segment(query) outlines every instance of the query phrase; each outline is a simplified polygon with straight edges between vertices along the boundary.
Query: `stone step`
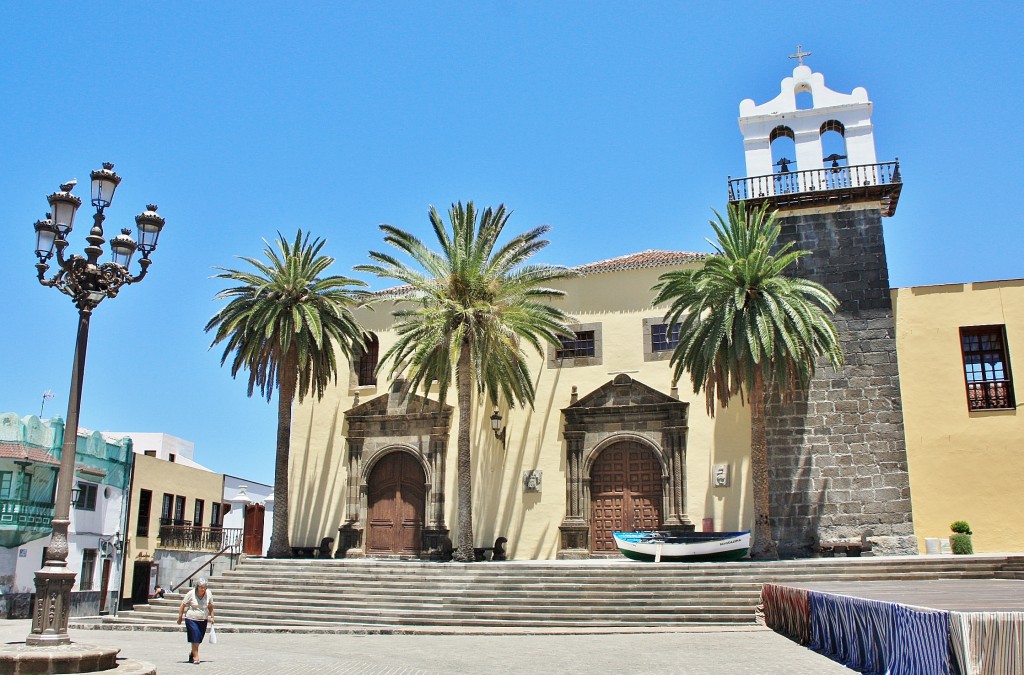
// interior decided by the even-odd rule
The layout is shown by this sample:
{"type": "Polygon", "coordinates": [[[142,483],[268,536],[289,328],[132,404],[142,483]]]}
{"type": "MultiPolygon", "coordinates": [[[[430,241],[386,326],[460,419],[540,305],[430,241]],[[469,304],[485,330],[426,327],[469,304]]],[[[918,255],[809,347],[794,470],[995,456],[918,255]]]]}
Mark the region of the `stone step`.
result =
{"type": "MultiPolygon", "coordinates": [[[[542,561],[462,564],[412,561],[393,562],[377,561],[370,563],[328,559],[279,559],[247,558],[242,565],[247,570],[280,568],[289,571],[300,569],[343,570],[379,575],[424,574],[442,575],[449,574],[465,575],[569,573],[579,576],[614,574],[641,575],[646,574],[663,574],[667,571],[700,574],[758,574],[774,571],[791,571],[802,572],[831,568],[847,570],[863,567],[885,567],[897,569],[905,567],[929,567],[962,568],[970,566],[999,567],[1009,562],[1006,558],[986,557],[963,560],[954,557],[922,557],[900,558],[841,558],[813,559],[796,562],[667,563],[641,563],[630,561],[621,563],[587,564],[575,567],[565,563],[547,563],[542,561]],[[380,567],[383,562],[389,567],[380,567]]],[[[236,574],[238,570],[224,574],[236,574]]]]}
{"type": "MultiPolygon", "coordinates": [[[[376,593],[473,593],[477,595],[502,594],[526,590],[550,593],[575,593],[586,592],[616,595],[644,594],[656,589],[659,593],[760,588],[763,582],[797,582],[810,576],[767,575],[757,579],[750,577],[734,580],[719,578],[700,581],[666,579],[638,580],[632,579],[621,583],[597,582],[586,582],[578,580],[531,580],[525,584],[503,579],[498,579],[475,582],[463,580],[432,583],[424,580],[351,579],[343,578],[322,581],[304,580],[306,593],[313,597],[321,596],[330,597],[355,592],[371,594],[376,593]]],[[[279,589],[282,593],[293,583],[294,579],[257,577],[253,579],[219,578],[213,586],[215,598],[221,592],[269,593],[269,589],[279,589]]],[[[968,572],[905,571],[898,577],[909,580],[931,580],[943,578],[990,578],[996,571],[968,572]]],[[[815,581],[886,581],[894,577],[893,573],[855,575],[825,574],[813,576],[815,581]]]]}
{"type": "MultiPolygon", "coordinates": [[[[626,615],[592,616],[585,613],[569,616],[554,616],[518,615],[505,613],[442,615],[413,615],[381,612],[376,613],[347,614],[342,617],[334,616],[254,614],[221,621],[218,626],[327,626],[333,625],[400,626],[484,626],[529,628],[587,626],[591,627],[628,626],[671,626],[683,624],[732,623],[754,624],[755,618],[753,609],[729,611],[694,610],[687,613],[674,613],[667,615],[626,615]]],[[[157,618],[118,617],[117,622],[147,625],[175,625],[170,621],[162,621],[157,618]]]]}
{"type": "MultiPolygon", "coordinates": [[[[232,608],[218,609],[218,621],[233,623],[247,617],[286,620],[296,618],[327,620],[349,620],[358,616],[399,616],[429,618],[485,615],[510,618],[526,616],[543,616],[560,619],[587,620],[606,619],[610,617],[646,617],[745,612],[752,617],[758,599],[753,598],[741,603],[702,602],[698,603],[680,603],[634,607],[596,606],[591,605],[571,607],[553,604],[472,606],[447,603],[414,604],[408,603],[350,605],[334,608],[304,608],[300,606],[276,606],[255,612],[242,606],[232,608]]],[[[138,618],[173,620],[177,614],[154,611],[135,611],[132,615],[138,618]]]]}
{"type": "MultiPolygon", "coordinates": [[[[607,630],[684,625],[753,625],[761,586],[764,582],[857,581],[993,578],[996,574],[1015,574],[1006,557],[991,556],[931,557],[827,559],[794,562],[695,564],[642,564],[618,561],[481,563],[470,565],[413,561],[287,560],[247,559],[237,568],[211,581],[220,624],[226,627],[288,627],[311,631],[326,627],[350,630],[387,630],[401,627],[502,629],[607,630]]],[[[169,596],[108,621],[123,624],[164,628],[175,623],[180,598],[169,596]]]]}

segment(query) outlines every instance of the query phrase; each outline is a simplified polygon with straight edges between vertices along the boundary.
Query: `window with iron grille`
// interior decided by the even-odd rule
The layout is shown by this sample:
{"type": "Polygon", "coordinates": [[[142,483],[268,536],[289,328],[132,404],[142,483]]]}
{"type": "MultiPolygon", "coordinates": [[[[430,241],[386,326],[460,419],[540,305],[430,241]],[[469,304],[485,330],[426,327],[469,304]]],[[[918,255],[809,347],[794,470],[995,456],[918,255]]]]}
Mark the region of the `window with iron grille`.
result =
{"type": "Polygon", "coordinates": [[[680,324],[670,324],[660,323],[651,326],[651,348],[653,352],[662,352],[674,350],[679,343],[680,324]]]}
{"type": "Polygon", "coordinates": [[[1006,347],[1005,326],[1001,325],[994,326],[964,327],[960,328],[960,335],[969,410],[1004,409],[1011,409],[1015,407],[1008,353],[1006,347]]]}
{"type": "Polygon", "coordinates": [[[97,491],[97,484],[79,481],[78,486],[80,490],[77,500],[74,505],[75,509],[80,510],[95,511],[96,507],[97,491]]]}
{"type": "Polygon", "coordinates": [[[204,508],[205,504],[204,500],[200,499],[196,499],[195,503],[193,525],[197,527],[201,527],[204,513],[204,508]]]}
{"type": "Polygon", "coordinates": [[[591,357],[595,356],[595,331],[576,331],[573,338],[564,337],[560,337],[561,345],[561,349],[556,349],[555,356],[556,359],[572,359],[582,357],[591,357]]]}
{"type": "Polygon", "coordinates": [[[139,537],[148,537],[151,511],[152,505],[152,491],[142,489],[140,493],[137,521],[136,535],[139,537]]]}
{"type": "Polygon", "coordinates": [[[643,356],[645,362],[658,361],[669,361],[679,341],[681,324],[666,322],[664,316],[644,318],[642,322],[643,330],[642,336],[643,356]]]}
{"type": "Polygon", "coordinates": [[[598,322],[572,325],[567,327],[572,331],[571,336],[561,337],[558,345],[547,345],[546,363],[548,368],[563,368],[601,365],[603,357],[602,336],[602,324],[598,322]]]}
{"type": "Polygon", "coordinates": [[[92,591],[95,573],[95,564],[97,556],[97,549],[83,549],[82,554],[82,563],[81,574],[79,580],[79,591],[92,591]]]}
{"type": "Polygon", "coordinates": [[[215,502],[211,504],[211,527],[221,527],[221,503],[215,502]]]}

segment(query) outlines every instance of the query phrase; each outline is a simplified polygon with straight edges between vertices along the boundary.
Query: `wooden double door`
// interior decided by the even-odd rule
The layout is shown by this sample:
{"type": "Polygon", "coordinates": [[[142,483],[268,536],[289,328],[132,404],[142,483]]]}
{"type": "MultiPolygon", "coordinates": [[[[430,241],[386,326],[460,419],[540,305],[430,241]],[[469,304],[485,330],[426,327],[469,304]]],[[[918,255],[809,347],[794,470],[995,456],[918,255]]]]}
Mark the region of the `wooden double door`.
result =
{"type": "Polygon", "coordinates": [[[249,504],[244,507],[243,528],[243,552],[248,555],[259,556],[263,553],[264,524],[265,516],[265,506],[261,504],[249,504]]]}
{"type": "Polygon", "coordinates": [[[653,452],[642,444],[630,441],[623,441],[610,446],[601,452],[593,466],[591,473],[591,525],[590,540],[592,553],[610,553],[618,551],[612,536],[612,531],[655,530],[661,528],[663,496],[661,464],[653,452]]]}
{"type": "Polygon", "coordinates": [[[368,505],[366,545],[366,554],[371,555],[417,556],[421,553],[425,507],[426,483],[424,471],[417,460],[408,453],[397,451],[384,456],[372,470],[368,480],[368,505]]]}

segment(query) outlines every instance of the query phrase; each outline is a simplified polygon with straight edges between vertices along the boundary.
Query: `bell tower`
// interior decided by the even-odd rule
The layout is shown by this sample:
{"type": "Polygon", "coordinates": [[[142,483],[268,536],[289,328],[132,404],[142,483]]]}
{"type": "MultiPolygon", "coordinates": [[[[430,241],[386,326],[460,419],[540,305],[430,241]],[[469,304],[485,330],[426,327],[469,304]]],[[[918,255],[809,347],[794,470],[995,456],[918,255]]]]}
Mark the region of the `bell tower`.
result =
{"type": "Polygon", "coordinates": [[[798,47],[793,75],[782,80],[777,97],[760,105],[748,98],[739,104],[739,125],[743,136],[747,177],[728,180],[729,202],[768,203],[778,211],[782,242],[793,241],[797,249],[812,251],[798,262],[794,274],[824,284],[841,302],[835,318],[846,362],[838,374],[822,363],[807,391],[790,404],[773,400],[767,413],[773,532],[782,555],[808,555],[817,542],[859,537],[870,530],[877,552],[895,554],[916,553],[891,300],[881,218],[894,214],[902,186],[898,160],[879,162],[876,157],[871,102],[862,86],[846,94],[826,88],[824,76],[802,63],[809,54],[798,47]]]}

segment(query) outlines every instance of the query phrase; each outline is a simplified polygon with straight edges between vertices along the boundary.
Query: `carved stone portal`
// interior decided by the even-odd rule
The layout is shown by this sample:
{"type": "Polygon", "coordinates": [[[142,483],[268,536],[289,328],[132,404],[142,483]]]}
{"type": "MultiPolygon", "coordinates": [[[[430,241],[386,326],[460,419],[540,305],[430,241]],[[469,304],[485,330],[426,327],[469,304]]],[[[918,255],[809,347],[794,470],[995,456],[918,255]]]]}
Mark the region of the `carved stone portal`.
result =
{"type": "Polygon", "coordinates": [[[567,456],[566,514],[560,527],[561,546],[557,556],[561,559],[590,558],[590,475],[595,461],[602,450],[620,441],[635,441],[649,447],[661,465],[664,521],[660,527],[667,530],[694,530],[693,526],[685,512],[686,450],[688,404],[666,395],[623,374],[619,374],[611,381],[574,402],[562,411],[565,421],[564,434],[567,456]]]}
{"type": "Polygon", "coordinates": [[[338,545],[335,557],[365,558],[368,481],[371,471],[380,459],[392,452],[405,452],[416,458],[425,472],[426,510],[422,529],[420,559],[441,559],[449,532],[444,521],[444,500],[445,468],[452,407],[412,393],[399,380],[389,393],[360,404],[345,412],[348,425],[347,442],[347,476],[346,520],[338,527],[338,545]]]}

